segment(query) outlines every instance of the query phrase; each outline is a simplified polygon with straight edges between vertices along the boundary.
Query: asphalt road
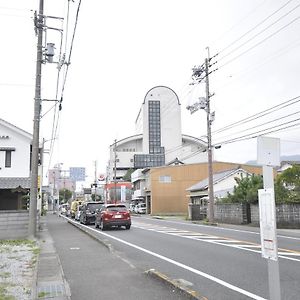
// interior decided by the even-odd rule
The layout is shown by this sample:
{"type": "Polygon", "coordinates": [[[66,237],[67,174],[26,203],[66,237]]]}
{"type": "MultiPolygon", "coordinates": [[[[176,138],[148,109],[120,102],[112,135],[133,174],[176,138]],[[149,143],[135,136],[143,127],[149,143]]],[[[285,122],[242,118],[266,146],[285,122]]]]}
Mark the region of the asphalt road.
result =
{"type": "Polygon", "coordinates": [[[125,300],[129,299],[146,300],[175,300],[188,299],[185,295],[164,283],[145,274],[146,269],[140,269],[132,264],[116,251],[111,252],[108,248],[74,226],[70,224],[63,218],[49,214],[47,217],[47,228],[54,242],[54,246],[60,259],[64,274],[71,290],[71,300],[81,300],[85,299],[92,300],[125,300]]]}
{"type": "MultiPolygon", "coordinates": [[[[110,230],[102,232],[90,226],[90,230],[109,242],[122,258],[141,270],[156,269],[173,279],[183,280],[191,284],[191,288],[209,299],[220,300],[263,299],[268,299],[269,295],[267,260],[261,257],[260,248],[260,237],[257,229],[239,226],[232,228],[225,228],[192,224],[188,222],[169,220],[157,220],[143,216],[141,217],[133,217],[133,224],[131,230],[110,230]]],[[[282,299],[300,299],[300,237],[299,232],[279,231],[278,235],[279,249],[279,259],[282,299]]]]}

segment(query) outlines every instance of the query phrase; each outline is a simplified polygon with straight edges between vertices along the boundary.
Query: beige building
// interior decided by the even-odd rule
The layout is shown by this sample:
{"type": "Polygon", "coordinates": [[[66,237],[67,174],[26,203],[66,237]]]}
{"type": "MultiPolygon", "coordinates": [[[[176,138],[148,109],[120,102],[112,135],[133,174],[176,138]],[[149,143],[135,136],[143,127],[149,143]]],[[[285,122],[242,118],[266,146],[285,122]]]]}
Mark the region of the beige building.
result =
{"type": "MultiPolygon", "coordinates": [[[[191,186],[208,177],[208,168],[207,163],[200,163],[198,164],[194,164],[160,167],[149,169],[146,173],[145,195],[146,197],[147,212],[151,214],[187,214],[188,212],[189,194],[187,190],[191,186]]],[[[213,172],[215,173],[239,167],[252,174],[262,174],[262,167],[256,166],[224,162],[213,162],[213,172]]]]}

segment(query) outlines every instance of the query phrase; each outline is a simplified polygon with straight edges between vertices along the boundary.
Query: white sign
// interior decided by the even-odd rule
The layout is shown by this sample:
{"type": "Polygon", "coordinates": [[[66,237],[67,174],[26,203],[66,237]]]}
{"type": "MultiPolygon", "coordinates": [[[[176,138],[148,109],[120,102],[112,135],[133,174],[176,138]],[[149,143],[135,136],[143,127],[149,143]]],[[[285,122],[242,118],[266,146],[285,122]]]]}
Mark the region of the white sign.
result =
{"type": "Polygon", "coordinates": [[[273,166],[280,166],[280,139],[276,138],[273,138],[261,136],[257,138],[257,163],[262,165],[273,166]]]}
{"type": "Polygon", "coordinates": [[[123,185],[121,187],[121,202],[126,202],[126,187],[127,186],[123,185]]]}
{"type": "Polygon", "coordinates": [[[262,189],[258,190],[259,204],[260,226],[261,245],[262,253],[262,257],[270,259],[277,261],[278,259],[277,241],[276,232],[276,223],[275,202],[274,189],[269,188],[267,189],[262,189]]]}

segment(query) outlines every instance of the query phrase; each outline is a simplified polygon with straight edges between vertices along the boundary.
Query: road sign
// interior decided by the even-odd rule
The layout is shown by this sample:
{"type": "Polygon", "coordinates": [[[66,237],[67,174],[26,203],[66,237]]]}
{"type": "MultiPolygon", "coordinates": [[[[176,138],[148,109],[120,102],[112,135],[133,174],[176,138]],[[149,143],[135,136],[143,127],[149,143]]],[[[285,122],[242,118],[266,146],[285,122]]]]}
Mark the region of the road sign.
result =
{"type": "Polygon", "coordinates": [[[264,258],[271,259],[277,261],[278,259],[277,241],[276,232],[276,221],[275,206],[275,202],[274,189],[270,188],[262,189],[258,190],[259,202],[260,224],[261,245],[262,249],[262,255],[264,258]]]}

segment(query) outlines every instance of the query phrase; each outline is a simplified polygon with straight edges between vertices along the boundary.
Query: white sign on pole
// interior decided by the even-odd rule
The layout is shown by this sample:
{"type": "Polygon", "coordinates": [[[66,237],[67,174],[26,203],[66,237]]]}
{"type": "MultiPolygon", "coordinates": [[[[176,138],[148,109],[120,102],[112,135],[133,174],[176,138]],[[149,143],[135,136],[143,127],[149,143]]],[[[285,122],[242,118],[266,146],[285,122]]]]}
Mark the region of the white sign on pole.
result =
{"type": "Polygon", "coordinates": [[[280,139],[276,138],[273,138],[261,136],[257,138],[257,151],[258,149],[257,158],[257,163],[262,165],[273,166],[280,166],[280,139]]]}
{"type": "Polygon", "coordinates": [[[123,185],[121,187],[121,202],[126,202],[126,187],[127,186],[123,185]]]}
{"type": "Polygon", "coordinates": [[[262,251],[262,257],[273,260],[277,261],[278,259],[277,245],[276,228],[275,206],[275,202],[274,189],[270,188],[262,189],[258,190],[259,202],[260,226],[261,245],[262,251]]]}

